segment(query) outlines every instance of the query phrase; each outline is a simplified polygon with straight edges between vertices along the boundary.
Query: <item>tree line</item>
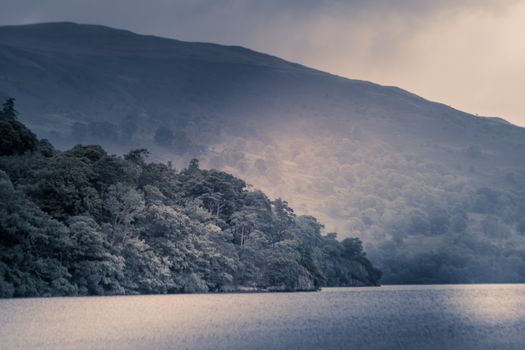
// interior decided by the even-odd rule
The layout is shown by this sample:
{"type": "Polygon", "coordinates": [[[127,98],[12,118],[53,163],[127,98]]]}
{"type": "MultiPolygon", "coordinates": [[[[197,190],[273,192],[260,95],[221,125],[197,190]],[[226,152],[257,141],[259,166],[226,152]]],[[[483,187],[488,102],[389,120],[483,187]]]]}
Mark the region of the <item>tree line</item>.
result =
{"type": "Polygon", "coordinates": [[[0,115],[0,250],[0,297],[25,296],[100,295],[154,293],[213,292],[247,290],[276,290],[283,291],[316,290],[323,286],[345,286],[378,285],[382,273],[368,261],[360,239],[350,238],[339,241],[335,233],[323,233],[323,226],[313,216],[297,215],[283,199],[272,200],[240,179],[222,171],[201,169],[197,159],[193,159],[187,167],[179,171],[169,163],[148,162],[148,151],[144,149],[133,150],[122,156],[108,154],[100,145],[77,145],[66,151],[58,151],[46,140],[41,140],[16,118],[15,99],[6,99],[0,115]]]}

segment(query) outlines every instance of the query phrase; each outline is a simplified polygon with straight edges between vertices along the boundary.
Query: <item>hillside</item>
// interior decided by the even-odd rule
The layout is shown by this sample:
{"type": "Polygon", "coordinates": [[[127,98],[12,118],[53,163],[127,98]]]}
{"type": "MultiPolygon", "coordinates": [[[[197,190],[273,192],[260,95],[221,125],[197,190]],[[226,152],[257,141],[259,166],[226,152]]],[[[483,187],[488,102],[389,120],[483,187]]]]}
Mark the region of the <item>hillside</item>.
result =
{"type": "Polygon", "coordinates": [[[171,160],[178,167],[184,166],[191,158],[198,157],[203,165],[227,171],[242,177],[274,198],[286,197],[297,212],[319,217],[329,230],[338,230],[342,236],[358,236],[363,240],[371,258],[385,273],[385,282],[414,283],[525,281],[525,192],[525,130],[495,118],[478,117],[424,99],[401,89],[338,77],[243,48],[180,41],[136,34],[106,27],[68,23],[0,27],[0,95],[16,97],[25,122],[41,137],[48,138],[62,149],[78,143],[99,143],[113,152],[124,153],[131,148],[147,147],[155,160],[171,160]]]}

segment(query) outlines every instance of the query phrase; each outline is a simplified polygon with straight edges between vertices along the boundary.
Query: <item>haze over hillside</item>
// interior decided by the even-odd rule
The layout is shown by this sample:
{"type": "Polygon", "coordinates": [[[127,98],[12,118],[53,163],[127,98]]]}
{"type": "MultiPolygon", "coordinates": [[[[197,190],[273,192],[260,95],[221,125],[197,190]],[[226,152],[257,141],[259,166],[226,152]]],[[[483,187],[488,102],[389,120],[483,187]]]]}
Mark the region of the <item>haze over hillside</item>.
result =
{"type": "Polygon", "coordinates": [[[201,43],[191,43],[137,34],[105,27],[67,23],[0,27],[0,96],[16,96],[22,120],[39,134],[64,147],[79,143],[100,143],[118,154],[132,148],[148,147],[154,159],[169,160],[180,166],[193,157],[198,157],[204,165],[232,172],[274,197],[285,197],[298,212],[318,216],[328,229],[363,238],[371,258],[385,272],[384,282],[472,282],[525,281],[525,130],[499,119],[478,117],[429,101],[398,88],[338,77],[243,48],[201,43]]]}

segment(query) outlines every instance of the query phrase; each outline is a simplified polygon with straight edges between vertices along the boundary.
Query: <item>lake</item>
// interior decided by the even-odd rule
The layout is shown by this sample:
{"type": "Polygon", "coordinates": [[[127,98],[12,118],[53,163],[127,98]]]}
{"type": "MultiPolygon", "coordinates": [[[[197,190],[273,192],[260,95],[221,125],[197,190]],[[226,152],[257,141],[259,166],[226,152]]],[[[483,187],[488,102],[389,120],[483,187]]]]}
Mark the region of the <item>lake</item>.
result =
{"type": "Polygon", "coordinates": [[[0,349],[263,349],[525,349],[525,285],[437,285],[433,286],[386,286],[375,288],[325,288],[321,292],[301,293],[227,294],[46,298],[0,300],[0,349]]]}

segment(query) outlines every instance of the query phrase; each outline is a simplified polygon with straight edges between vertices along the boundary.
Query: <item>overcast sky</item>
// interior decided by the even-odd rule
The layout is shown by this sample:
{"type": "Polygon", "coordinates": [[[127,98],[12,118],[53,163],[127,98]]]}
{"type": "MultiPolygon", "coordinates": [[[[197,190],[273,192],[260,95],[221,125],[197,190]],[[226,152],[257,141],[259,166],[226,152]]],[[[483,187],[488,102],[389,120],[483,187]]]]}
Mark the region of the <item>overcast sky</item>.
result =
{"type": "Polygon", "coordinates": [[[399,86],[427,98],[441,102],[471,113],[503,117],[516,124],[525,126],[525,0],[304,0],[300,1],[272,0],[9,0],[0,0],[0,24],[16,24],[55,21],[70,21],[101,24],[128,29],[141,33],[152,34],[186,40],[241,45],[343,76],[373,81],[382,84],[399,86]]]}

